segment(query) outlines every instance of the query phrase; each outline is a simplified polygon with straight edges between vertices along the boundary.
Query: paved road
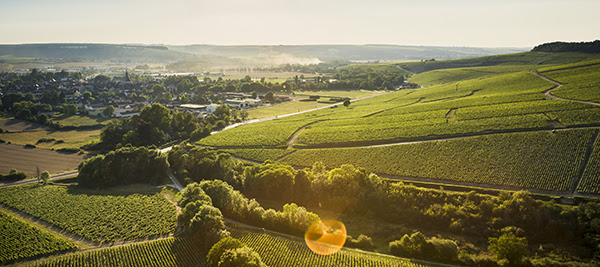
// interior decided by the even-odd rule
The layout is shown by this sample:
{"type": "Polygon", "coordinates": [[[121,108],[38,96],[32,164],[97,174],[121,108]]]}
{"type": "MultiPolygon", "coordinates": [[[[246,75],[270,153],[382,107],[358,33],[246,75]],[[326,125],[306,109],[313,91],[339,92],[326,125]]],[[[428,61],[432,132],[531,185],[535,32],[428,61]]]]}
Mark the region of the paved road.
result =
{"type": "MultiPolygon", "coordinates": [[[[31,178],[33,179],[27,179],[19,181],[9,183],[5,183],[0,185],[0,188],[5,187],[22,185],[34,183],[36,183],[39,181],[35,178],[31,178]]],[[[50,181],[57,179],[75,177],[79,174],[77,170],[72,170],[74,171],[63,172],[65,173],[56,174],[51,176],[50,181]]]]}
{"type": "Polygon", "coordinates": [[[166,173],[173,183],[178,191],[181,192],[182,192],[183,188],[184,188],[179,182],[174,175],[170,169],[169,168],[166,172],[166,173]]]}

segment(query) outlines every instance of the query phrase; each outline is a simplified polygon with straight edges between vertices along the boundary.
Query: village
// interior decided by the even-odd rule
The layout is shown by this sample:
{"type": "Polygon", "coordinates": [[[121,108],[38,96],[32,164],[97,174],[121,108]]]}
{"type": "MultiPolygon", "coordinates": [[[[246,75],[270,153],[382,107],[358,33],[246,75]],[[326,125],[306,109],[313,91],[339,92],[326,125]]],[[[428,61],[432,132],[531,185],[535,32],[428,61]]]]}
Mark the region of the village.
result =
{"type": "MultiPolygon", "coordinates": [[[[213,113],[218,105],[226,105],[231,108],[241,110],[254,108],[275,103],[290,101],[292,99],[287,95],[273,95],[273,93],[258,92],[248,93],[230,91],[206,92],[202,95],[192,90],[178,90],[178,86],[171,84],[163,87],[165,76],[135,81],[130,76],[126,69],[121,76],[115,76],[111,79],[101,74],[92,78],[84,79],[75,73],[60,72],[55,74],[59,79],[53,78],[49,80],[32,82],[10,82],[0,89],[0,97],[10,93],[30,94],[37,99],[42,99],[47,95],[53,95],[59,99],[55,104],[65,103],[74,104],[78,109],[77,113],[94,117],[106,117],[125,118],[138,115],[143,107],[155,103],[161,103],[173,112],[180,111],[193,114],[196,118],[202,118],[213,113]],[[156,90],[155,85],[166,90],[159,95],[154,94],[156,90]],[[110,115],[104,110],[110,106],[115,109],[110,115]]],[[[0,79],[5,81],[9,80],[15,81],[20,79],[13,73],[2,73],[0,79]]],[[[210,79],[201,80],[192,75],[185,75],[189,79],[196,79],[198,83],[210,83],[210,79]]],[[[56,113],[47,109],[35,115],[44,114],[50,118],[56,113]]],[[[35,68],[31,74],[39,72],[35,68]]]]}

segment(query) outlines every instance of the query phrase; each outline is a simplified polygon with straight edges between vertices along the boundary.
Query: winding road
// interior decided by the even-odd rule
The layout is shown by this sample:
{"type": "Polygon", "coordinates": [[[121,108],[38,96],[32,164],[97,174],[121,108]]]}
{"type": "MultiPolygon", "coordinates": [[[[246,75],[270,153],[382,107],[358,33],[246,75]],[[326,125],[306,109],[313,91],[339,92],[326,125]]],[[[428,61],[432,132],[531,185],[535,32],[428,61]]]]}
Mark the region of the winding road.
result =
{"type": "Polygon", "coordinates": [[[536,71],[532,71],[531,73],[536,76],[542,79],[551,83],[555,84],[556,86],[544,92],[545,95],[553,99],[568,101],[599,106],[600,106],[600,103],[589,101],[579,100],[564,98],[553,95],[552,94],[553,91],[565,85],[557,81],[551,79],[543,75],[536,71]]]}

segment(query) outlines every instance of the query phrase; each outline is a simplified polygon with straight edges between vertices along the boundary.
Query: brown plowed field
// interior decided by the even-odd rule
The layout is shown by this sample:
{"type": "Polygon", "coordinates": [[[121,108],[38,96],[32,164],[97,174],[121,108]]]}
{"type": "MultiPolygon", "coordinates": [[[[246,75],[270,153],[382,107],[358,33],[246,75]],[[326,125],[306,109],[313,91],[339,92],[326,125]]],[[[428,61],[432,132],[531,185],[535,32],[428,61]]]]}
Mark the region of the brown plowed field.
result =
{"type": "Polygon", "coordinates": [[[53,173],[75,169],[79,163],[89,156],[88,154],[70,153],[65,153],[36,148],[25,148],[21,145],[5,144],[0,144],[0,173],[6,174],[13,168],[24,172],[29,176],[33,176],[37,175],[36,166],[39,167],[40,172],[47,170],[51,173],[53,173]]]}

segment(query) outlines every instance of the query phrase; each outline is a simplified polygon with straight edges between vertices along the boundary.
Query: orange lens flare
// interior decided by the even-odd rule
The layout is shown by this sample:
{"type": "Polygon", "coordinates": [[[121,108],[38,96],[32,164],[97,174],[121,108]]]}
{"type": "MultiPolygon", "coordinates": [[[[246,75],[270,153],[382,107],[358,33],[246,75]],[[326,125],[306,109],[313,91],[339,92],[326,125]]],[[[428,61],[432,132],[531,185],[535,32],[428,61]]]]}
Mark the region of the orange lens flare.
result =
{"type": "Polygon", "coordinates": [[[308,247],[314,252],[320,255],[330,255],[339,251],[343,246],[346,240],[347,234],[344,224],[335,220],[323,220],[312,225],[305,234],[305,241],[308,247]]]}

